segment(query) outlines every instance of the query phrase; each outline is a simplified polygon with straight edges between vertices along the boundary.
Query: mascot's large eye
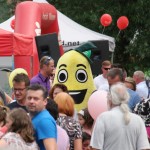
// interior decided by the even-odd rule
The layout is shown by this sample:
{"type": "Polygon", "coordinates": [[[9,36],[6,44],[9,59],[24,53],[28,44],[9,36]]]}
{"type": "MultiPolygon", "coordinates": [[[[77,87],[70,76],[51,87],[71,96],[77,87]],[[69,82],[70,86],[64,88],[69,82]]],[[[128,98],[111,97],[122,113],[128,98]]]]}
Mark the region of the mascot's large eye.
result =
{"type": "Polygon", "coordinates": [[[57,77],[59,82],[62,83],[66,82],[66,81],[68,78],[68,73],[64,68],[62,71],[61,69],[58,73],[58,76],[57,77]]]}
{"type": "Polygon", "coordinates": [[[87,81],[88,77],[86,71],[81,69],[77,70],[76,74],[76,78],[79,82],[83,83],[87,81]]]}

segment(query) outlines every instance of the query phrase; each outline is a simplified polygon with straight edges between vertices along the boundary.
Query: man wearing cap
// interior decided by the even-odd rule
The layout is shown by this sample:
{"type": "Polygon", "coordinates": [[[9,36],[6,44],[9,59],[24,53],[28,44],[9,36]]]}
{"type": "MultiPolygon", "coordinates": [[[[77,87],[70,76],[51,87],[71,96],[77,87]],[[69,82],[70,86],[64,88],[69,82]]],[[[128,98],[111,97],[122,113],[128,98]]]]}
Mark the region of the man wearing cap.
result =
{"type": "Polygon", "coordinates": [[[41,58],[40,63],[40,70],[38,74],[31,79],[30,83],[31,85],[34,84],[39,84],[43,86],[47,89],[48,93],[50,90],[50,76],[53,72],[54,68],[54,61],[51,57],[47,56],[45,56],[41,58]]]}
{"type": "Polygon", "coordinates": [[[94,78],[94,83],[96,87],[97,90],[102,90],[109,91],[109,86],[107,78],[107,74],[111,67],[111,62],[107,60],[106,60],[102,62],[102,69],[101,67],[102,71],[102,72],[103,73],[98,76],[94,78]]]}

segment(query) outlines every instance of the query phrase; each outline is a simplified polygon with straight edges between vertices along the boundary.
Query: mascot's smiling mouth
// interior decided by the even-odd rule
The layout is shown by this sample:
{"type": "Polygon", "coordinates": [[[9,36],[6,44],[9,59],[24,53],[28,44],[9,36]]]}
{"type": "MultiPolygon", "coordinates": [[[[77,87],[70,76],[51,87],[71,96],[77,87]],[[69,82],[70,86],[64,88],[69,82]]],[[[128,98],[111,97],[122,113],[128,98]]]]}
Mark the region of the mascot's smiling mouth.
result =
{"type": "Polygon", "coordinates": [[[79,90],[69,91],[69,93],[73,98],[75,102],[75,104],[79,104],[82,103],[85,97],[87,90],[88,89],[83,89],[85,90],[79,90]]]}

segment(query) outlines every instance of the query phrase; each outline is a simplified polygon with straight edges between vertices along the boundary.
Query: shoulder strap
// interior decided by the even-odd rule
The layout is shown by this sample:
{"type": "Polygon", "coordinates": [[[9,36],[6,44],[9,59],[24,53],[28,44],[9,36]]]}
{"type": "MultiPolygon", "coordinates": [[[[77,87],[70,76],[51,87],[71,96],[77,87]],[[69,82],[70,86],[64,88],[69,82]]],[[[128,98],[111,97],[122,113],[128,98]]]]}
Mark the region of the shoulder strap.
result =
{"type": "Polygon", "coordinates": [[[150,80],[145,80],[147,87],[150,88],[150,80]]]}
{"type": "Polygon", "coordinates": [[[148,88],[148,94],[147,98],[149,98],[150,94],[150,80],[145,80],[146,84],[148,88]]]}

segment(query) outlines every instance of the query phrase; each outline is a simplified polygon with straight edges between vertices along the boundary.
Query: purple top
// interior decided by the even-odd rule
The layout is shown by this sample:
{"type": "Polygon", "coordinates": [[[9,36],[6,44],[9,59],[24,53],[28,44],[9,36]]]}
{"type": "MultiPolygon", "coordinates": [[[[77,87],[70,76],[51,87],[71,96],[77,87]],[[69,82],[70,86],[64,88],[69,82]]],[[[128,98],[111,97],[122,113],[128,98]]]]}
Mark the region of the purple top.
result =
{"type": "Polygon", "coordinates": [[[40,73],[37,74],[37,75],[33,77],[30,81],[30,85],[35,84],[39,84],[43,86],[47,89],[48,93],[50,90],[50,84],[49,77],[45,78],[47,77],[45,77],[40,73]]]}

